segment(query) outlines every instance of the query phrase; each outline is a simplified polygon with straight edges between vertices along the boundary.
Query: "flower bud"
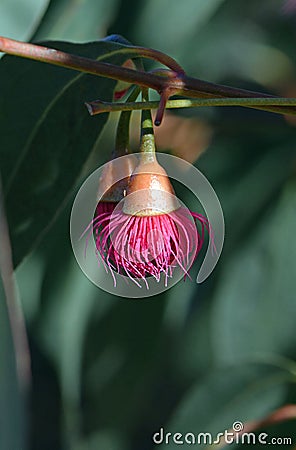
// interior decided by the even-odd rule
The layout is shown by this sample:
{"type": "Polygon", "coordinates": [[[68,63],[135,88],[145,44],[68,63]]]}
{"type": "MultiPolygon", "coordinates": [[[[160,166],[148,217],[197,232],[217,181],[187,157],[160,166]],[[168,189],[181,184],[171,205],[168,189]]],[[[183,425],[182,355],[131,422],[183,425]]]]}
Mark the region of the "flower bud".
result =
{"type": "Polygon", "coordinates": [[[127,191],[127,195],[124,201],[123,209],[123,213],[135,216],[151,216],[163,214],[167,214],[179,208],[180,204],[175,195],[174,190],[165,169],[157,162],[156,158],[152,158],[149,154],[149,158],[142,158],[138,165],[136,167],[131,176],[127,191]]]}
{"type": "Polygon", "coordinates": [[[127,187],[132,173],[136,165],[137,160],[135,156],[130,155],[121,159],[120,162],[116,159],[111,160],[104,168],[101,175],[99,179],[98,195],[97,198],[99,202],[113,202],[117,203],[122,200],[126,193],[127,187]]]}

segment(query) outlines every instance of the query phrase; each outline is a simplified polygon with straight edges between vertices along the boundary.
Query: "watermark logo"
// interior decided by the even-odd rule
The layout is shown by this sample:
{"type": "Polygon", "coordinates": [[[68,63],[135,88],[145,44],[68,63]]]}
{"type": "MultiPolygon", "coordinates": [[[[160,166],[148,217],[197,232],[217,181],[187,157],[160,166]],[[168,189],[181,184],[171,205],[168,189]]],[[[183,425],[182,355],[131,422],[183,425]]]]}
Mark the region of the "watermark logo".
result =
{"type": "Polygon", "coordinates": [[[240,421],[235,421],[230,430],[225,430],[216,434],[208,432],[200,432],[196,433],[190,432],[183,433],[179,432],[167,432],[162,426],[158,431],[153,434],[152,439],[153,443],[158,445],[162,444],[167,445],[171,444],[182,445],[228,445],[233,444],[262,445],[284,445],[291,446],[294,440],[290,437],[272,437],[268,435],[268,433],[263,432],[256,434],[253,432],[244,431],[244,424],[240,421]]]}
{"type": "MultiPolygon", "coordinates": [[[[89,279],[100,288],[114,295],[130,298],[138,298],[156,295],[168,289],[186,277],[201,284],[213,271],[221,254],[224,240],[224,219],[221,205],[213,188],[204,175],[195,167],[184,160],[171,155],[159,153],[158,158],[159,163],[165,170],[171,180],[175,180],[193,193],[198,202],[203,208],[213,236],[215,251],[210,238],[206,254],[197,275],[192,273],[191,266],[198,241],[194,219],[180,198],[171,200],[183,206],[176,212],[175,229],[168,223],[166,231],[155,215],[154,225],[151,229],[143,230],[142,239],[135,239],[132,228],[127,226],[127,222],[123,223],[120,216],[122,201],[118,203],[110,217],[109,223],[102,221],[100,230],[96,229],[95,214],[98,203],[111,186],[105,183],[104,190],[98,191],[99,181],[103,179],[105,174],[112,171],[113,176],[112,181],[113,185],[131,176],[130,167],[135,167],[134,161],[140,154],[127,155],[116,159],[100,167],[85,180],[74,200],[70,221],[70,234],[73,251],[80,268],[89,279]],[[150,271],[149,276],[143,275],[141,262],[145,263],[150,271]],[[169,241],[170,254],[164,250],[169,241]],[[123,266],[126,271],[120,270],[123,266]],[[182,211],[181,217],[178,211],[182,211]]],[[[162,201],[167,202],[154,188],[149,192],[152,200],[162,213],[162,201]]],[[[123,202],[136,203],[132,196],[135,194],[128,194],[123,202]]]]}

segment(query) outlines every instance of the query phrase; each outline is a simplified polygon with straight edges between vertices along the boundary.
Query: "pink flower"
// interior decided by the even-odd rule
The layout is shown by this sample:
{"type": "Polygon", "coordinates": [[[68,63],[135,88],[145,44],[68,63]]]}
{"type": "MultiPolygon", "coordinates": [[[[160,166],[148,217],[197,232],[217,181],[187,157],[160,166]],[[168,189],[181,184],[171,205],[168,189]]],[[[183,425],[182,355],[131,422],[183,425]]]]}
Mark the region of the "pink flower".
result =
{"type": "Polygon", "coordinates": [[[205,226],[208,229],[208,221],[201,215],[191,212],[189,217],[187,208],[181,207],[171,213],[148,216],[136,216],[125,214],[120,205],[111,216],[103,215],[97,217],[93,225],[98,252],[111,271],[123,274],[134,280],[137,278],[145,279],[151,275],[159,282],[161,274],[164,274],[166,286],[168,278],[172,277],[174,269],[178,267],[186,276],[190,267],[203,246],[205,226]],[[195,222],[200,222],[202,232],[198,232],[195,226],[195,222]]]}
{"type": "Polygon", "coordinates": [[[148,289],[147,278],[154,277],[157,282],[164,276],[165,287],[176,269],[181,271],[185,277],[189,275],[189,270],[202,248],[206,229],[212,238],[209,222],[204,216],[190,211],[179,202],[174,193],[172,186],[164,169],[154,160],[143,158],[134,171],[129,182],[126,192],[126,196],[119,203],[100,202],[97,207],[94,220],[89,226],[94,236],[97,250],[105,264],[107,270],[109,270],[115,279],[113,272],[129,277],[135,283],[140,286],[138,278],[144,280],[148,289]]]}

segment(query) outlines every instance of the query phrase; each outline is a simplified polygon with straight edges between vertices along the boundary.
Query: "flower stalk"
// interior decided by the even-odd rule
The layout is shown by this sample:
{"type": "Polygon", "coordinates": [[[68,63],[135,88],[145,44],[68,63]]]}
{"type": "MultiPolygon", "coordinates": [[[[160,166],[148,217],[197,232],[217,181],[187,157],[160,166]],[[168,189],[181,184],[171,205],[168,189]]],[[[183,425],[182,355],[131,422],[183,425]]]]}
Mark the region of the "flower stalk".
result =
{"type": "MultiPolygon", "coordinates": [[[[142,108],[141,125],[141,141],[140,152],[145,155],[145,160],[150,159],[148,160],[155,161],[155,141],[153,127],[153,123],[151,114],[151,110],[146,108],[142,108]]],[[[143,104],[149,103],[149,96],[148,89],[142,89],[142,96],[143,104]]]]}

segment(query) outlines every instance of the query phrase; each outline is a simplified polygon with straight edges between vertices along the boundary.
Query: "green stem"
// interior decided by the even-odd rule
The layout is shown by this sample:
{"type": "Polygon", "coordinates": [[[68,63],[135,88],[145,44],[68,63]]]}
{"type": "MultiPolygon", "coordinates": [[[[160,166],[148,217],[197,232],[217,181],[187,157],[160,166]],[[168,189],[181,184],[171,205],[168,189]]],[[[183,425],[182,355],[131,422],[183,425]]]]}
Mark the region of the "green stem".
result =
{"type": "MultiPolygon", "coordinates": [[[[14,355],[8,355],[15,359],[17,376],[21,394],[26,394],[30,386],[31,380],[31,371],[30,354],[24,317],[21,304],[19,297],[14,274],[12,255],[12,250],[9,236],[9,232],[4,203],[1,177],[0,180],[0,266],[0,286],[2,283],[5,295],[3,299],[4,305],[2,305],[8,316],[10,330],[6,333],[11,334],[14,350],[14,355]]],[[[0,297],[0,302],[3,300],[0,297]]],[[[3,342],[0,344],[3,346],[3,342]]]]}
{"type": "MultiPolygon", "coordinates": [[[[132,110],[126,110],[121,113],[118,123],[116,137],[115,145],[115,149],[112,156],[116,157],[123,156],[128,153],[129,149],[129,131],[130,121],[132,110]]],[[[130,94],[127,99],[128,102],[134,102],[137,98],[140,92],[140,88],[137,86],[132,89],[130,94]]]]}
{"type": "MultiPolygon", "coordinates": [[[[144,156],[146,162],[150,162],[154,161],[155,157],[155,140],[154,136],[153,123],[151,114],[151,110],[144,107],[142,111],[141,122],[141,140],[140,151],[144,156]]],[[[144,104],[149,103],[149,96],[148,89],[142,89],[142,99],[144,104]]]]}
{"type": "MultiPolygon", "coordinates": [[[[178,99],[168,100],[166,107],[167,109],[188,108],[202,107],[219,106],[238,106],[256,108],[259,106],[276,106],[276,105],[285,107],[290,106],[296,106],[296,98],[264,98],[259,97],[255,98],[218,98],[204,99],[206,98],[198,99],[178,99]]],[[[157,109],[160,103],[156,101],[152,102],[112,103],[100,101],[96,101],[92,102],[86,103],[88,110],[91,115],[94,115],[106,112],[117,111],[144,110],[157,109]]],[[[289,115],[295,115],[290,110],[283,113],[289,115]]]]}

